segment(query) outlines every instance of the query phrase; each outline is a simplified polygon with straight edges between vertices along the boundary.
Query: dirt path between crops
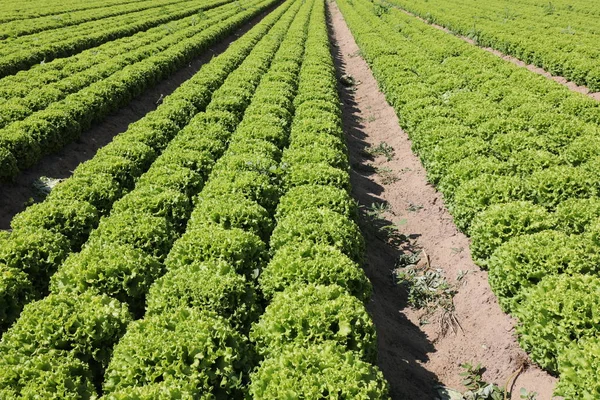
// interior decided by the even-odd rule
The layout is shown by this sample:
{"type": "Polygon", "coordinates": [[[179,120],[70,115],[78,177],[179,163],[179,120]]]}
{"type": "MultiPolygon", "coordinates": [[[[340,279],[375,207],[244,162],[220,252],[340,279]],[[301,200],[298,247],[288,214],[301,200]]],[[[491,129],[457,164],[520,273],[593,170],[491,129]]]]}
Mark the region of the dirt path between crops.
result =
{"type": "MultiPolygon", "coordinates": [[[[400,246],[389,246],[379,228],[381,224],[365,218],[362,223],[367,241],[366,271],[374,286],[374,296],[368,307],[375,321],[379,337],[379,365],[391,385],[394,399],[433,399],[437,397],[434,388],[440,385],[463,390],[460,374],[462,362],[480,363],[487,368],[483,378],[504,387],[506,380],[526,362],[527,356],[519,347],[514,335],[515,321],[501,311],[487,281],[487,273],[481,270],[471,261],[468,238],[457,230],[440,194],[427,182],[425,170],[411,150],[411,142],[400,127],[393,109],[388,105],[364,59],[359,56],[359,50],[336,4],[329,1],[328,9],[331,40],[339,74],[352,76],[356,83],[351,87],[340,86],[343,108],[344,127],[347,135],[352,171],[353,194],[362,206],[367,207],[374,203],[386,203],[390,208],[383,215],[386,220],[397,225],[406,239],[400,246]],[[419,324],[420,313],[406,306],[406,293],[394,283],[391,272],[399,254],[422,249],[429,256],[432,268],[441,268],[450,282],[458,284],[458,293],[454,299],[456,316],[462,328],[442,336],[438,323],[419,324]],[[394,156],[390,161],[381,156],[373,158],[365,153],[366,148],[386,143],[393,148],[394,156]],[[461,272],[467,274],[457,283],[456,278],[461,272]]],[[[518,399],[521,386],[538,394],[537,400],[550,399],[556,379],[534,366],[528,366],[518,377],[513,387],[514,399],[518,399]]]]}
{"type": "Polygon", "coordinates": [[[574,82],[570,81],[565,77],[553,75],[542,68],[532,64],[528,64],[517,58],[506,54],[500,51],[490,47],[479,46],[475,41],[465,36],[458,34],[443,26],[432,23],[407,10],[395,4],[387,3],[391,6],[396,8],[408,15],[412,16],[429,25],[459,38],[466,42],[482,49],[520,67],[524,67],[530,71],[543,76],[556,82],[566,87],[571,91],[583,94],[595,100],[600,101],[600,92],[593,92],[587,87],[582,85],[578,85],[574,82]]]}
{"type": "Polygon", "coordinates": [[[54,178],[68,178],[79,164],[92,158],[100,148],[111,142],[114,136],[127,130],[128,125],[136,121],[157,107],[159,100],[169,95],[183,83],[194,75],[200,68],[214,57],[225,51],[231,43],[248,31],[281,2],[259,14],[223,40],[207,49],[201,56],[197,57],[186,66],[177,71],[167,79],[150,88],[131,102],[125,107],[108,116],[87,131],[82,133],[79,139],[67,145],[57,152],[46,156],[34,166],[20,173],[12,183],[0,183],[0,229],[9,229],[12,217],[25,208],[30,199],[41,200],[33,185],[42,176],[54,178]]]}

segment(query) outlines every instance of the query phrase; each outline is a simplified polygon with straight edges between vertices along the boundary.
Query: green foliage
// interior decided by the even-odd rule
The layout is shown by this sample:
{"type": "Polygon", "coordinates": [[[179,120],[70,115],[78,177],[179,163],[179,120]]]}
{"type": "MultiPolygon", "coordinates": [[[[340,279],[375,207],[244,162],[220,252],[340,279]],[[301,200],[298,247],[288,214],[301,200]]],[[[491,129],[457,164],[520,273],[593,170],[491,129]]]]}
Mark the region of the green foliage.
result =
{"type": "Polygon", "coordinates": [[[184,308],[149,316],[130,325],[125,335],[115,347],[114,354],[106,372],[103,390],[108,394],[130,387],[141,386],[171,379],[186,381],[203,393],[210,393],[217,398],[240,398],[246,373],[250,366],[251,356],[245,339],[238,333],[223,319],[211,313],[184,308]]]}
{"type": "Polygon", "coordinates": [[[82,293],[89,289],[98,294],[105,294],[129,304],[131,310],[137,314],[143,312],[145,295],[154,281],[164,273],[164,267],[154,258],[129,244],[109,243],[96,242],[86,247],[79,253],[71,254],[51,279],[50,290],[55,293],[82,293]]]}
{"type": "Polygon", "coordinates": [[[557,228],[558,229],[568,234],[579,234],[584,232],[588,229],[589,225],[596,221],[600,215],[600,198],[595,197],[589,198],[575,198],[569,199],[559,204],[556,209],[555,216],[557,228]]]}
{"type": "Polygon", "coordinates": [[[31,283],[25,273],[17,269],[8,267],[4,264],[0,264],[0,332],[6,330],[18,317],[24,305],[30,301],[33,297],[33,292],[31,283]]]}
{"type": "Polygon", "coordinates": [[[440,180],[437,186],[438,190],[442,192],[446,201],[451,201],[458,187],[464,183],[469,181],[477,177],[483,173],[490,174],[503,174],[508,168],[507,164],[502,162],[493,156],[470,156],[459,161],[449,167],[445,174],[440,180]]]}
{"type": "Polygon", "coordinates": [[[0,148],[0,179],[5,179],[10,178],[17,175],[19,171],[17,164],[17,160],[14,156],[8,149],[4,148],[0,148]]]}
{"type": "Polygon", "coordinates": [[[180,192],[190,198],[201,190],[204,182],[200,174],[188,168],[177,165],[166,165],[162,166],[151,167],[145,174],[140,177],[136,187],[147,186],[155,186],[180,192]]]}
{"type": "Polygon", "coordinates": [[[293,145],[299,148],[305,148],[309,147],[314,146],[326,147],[334,149],[341,153],[347,153],[347,148],[345,143],[343,139],[333,135],[325,135],[317,133],[311,132],[303,132],[300,134],[298,134],[292,138],[293,145]]]}
{"type": "Polygon", "coordinates": [[[11,396],[2,398],[22,398],[29,399],[40,398],[56,400],[66,399],[70,400],[87,399],[96,399],[97,395],[92,379],[92,372],[87,364],[78,359],[75,352],[63,350],[50,350],[46,352],[34,355],[12,354],[0,354],[0,368],[3,372],[0,376],[0,394],[4,395],[3,390],[12,392],[11,396]]]}
{"type": "Polygon", "coordinates": [[[521,346],[530,353],[533,360],[544,368],[554,372],[558,371],[557,357],[566,347],[584,337],[596,337],[600,332],[600,314],[597,306],[600,301],[600,280],[597,276],[575,274],[571,276],[564,274],[544,277],[516,309],[515,314],[519,318],[520,323],[517,329],[521,346]]]}
{"type": "Polygon", "coordinates": [[[99,296],[88,293],[74,295],[70,293],[60,294],[51,294],[42,300],[27,304],[23,310],[20,317],[10,329],[5,332],[0,347],[0,360],[12,354],[19,354],[26,356],[48,353],[52,350],[68,350],[76,357],[85,362],[93,360],[102,366],[106,366],[112,353],[112,347],[124,333],[131,318],[126,306],[118,301],[107,296],[99,296]]]}
{"type": "Polygon", "coordinates": [[[515,310],[516,306],[526,298],[526,290],[540,281],[544,276],[564,273],[579,269],[577,263],[577,239],[560,232],[548,230],[532,234],[514,237],[497,248],[492,255],[488,264],[490,285],[497,297],[502,308],[506,311],[510,312],[515,310]]]}
{"type": "Polygon", "coordinates": [[[520,180],[513,177],[482,174],[477,177],[465,183],[458,187],[454,195],[452,203],[449,205],[449,209],[453,216],[457,227],[463,231],[467,231],[474,218],[477,214],[493,204],[515,201],[522,199],[520,183],[520,180]]]}
{"type": "Polygon", "coordinates": [[[285,195],[282,196],[277,207],[275,219],[280,220],[290,213],[311,208],[325,208],[339,213],[354,220],[358,218],[357,204],[345,190],[330,186],[322,185],[303,185],[290,188],[285,195]]]}
{"type": "Polygon", "coordinates": [[[555,224],[551,214],[547,212],[545,208],[528,202],[509,202],[511,203],[497,204],[493,205],[476,216],[469,230],[471,238],[471,251],[473,259],[479,265],[485,268],[488,259],[497,247],[514,237],[553,228],[555,224]]]}
{"type": "Polygon", "coordinates": [[[377,367],[363,361],[353,352],[344,351],[335,344],[329,342],[321,344],[313,344],[306,346],[286,346],[282,352],[262,362],[256,371],[251,375],[250,394],[254,399],[273,399],[294,398],[315,399],[330,395],[341,400],[381,400],[390,398],[387,382],[377,367]]]}
{"type": "Polygon", "coordinates": [[[253,325],[249,339],[254,342],[257,353],[268,358],[277,355],[288,344],[307,346],[333,340],[346,350],[357,352],[364,361],[375,363],[377,352],[375,327],[362,302],[337,285],[302,285],[289,286],[285,291],[276,293],[257,323],[253,325]]]}
{"type": "Polygon", "coordinates": [[[297,164],[288,166],[284,171],[284,185],[286,189],[302,185],[313,184],[331,186],[350,191],[351,188],[349,175],[347,171],[333,167],[325,163],[307,163],[305,164],[297,164]]]}
{"type": "Polygon", "coordinates": [[[351,220],[337,212],[322,208],[318,209],[313,208],[292,212],[280,220],[271,237],[270,246],[273,253],[283,246],[306,241],[318,244],[327,244],[335,247],[355,261],[362,261],[364,249],[364,240],[358,226],[351,220]]]}
{"type": "Polygon", "coordinates": [[[25,210],[14,217],[11,222],[11,226],[15,231],[31,229],[46,229],[63,235],[68,238],[73,249],[79,248],[85,241],[94,227],[98,224],[99,218],[97,210],[91,204],[81,201],[70,201],[52,200],[32,205],[25,210]]]}
{"type": "Polygon", "coordinates": [[[252,154],[264,156],[276,160],[281,159],[281,150],[273,143],[262,139],[243,137],[237,137],[235,133],[227,150],[228,154],[233,155],[245,155],[252,154]]]}
{"type": "Polygon", "coordinates": [[[485,370],[480,364],[474,366],[469,363],[465,363],[460,366],[466,370],[460,374],[463,378],[462,384],[468,389],[463,395],[465,400],[502,400],[506,397],[507,393],[499,387],[493,384],[488,383],[483,380],[482,375],[485,370]]]}
{"type": "Polygon", "coordinates": [[[98,157],[109,156],[120,156],[132,161],[142,170],[146,170],[152,163],[156,159],[157,155],[154,149],[146,144],[130,139],[125,135],[123,136],[118,136],[110,143],[100,149],[97,153],[98,157]]]}
{"type": "Polygon", "coordinates": [[[164,259],[168,253],[177,235],[177,233],[167,221],[165,218],[157,217],[141,212],[131,212],[123,212],[102,220],[98,227],[90,236],[88,243],[92,244],[95,242],[105,243],[109,245],[115,243],[124,244],[128,244],[143,251],[143,252],[160,260],[164,259]]]}
{"type": "MultiPolygon", "coordinates": [[[[33,165],[39,158],[42,152],[38,143],[30,134],[18,129],[7,130],[8,131],[0,136],[0,148],[6,148],[13,156],[19,169],[27,168],[33,165]]],[[[12,164],[10,157],[8,159],[8,165],[12,164]]]]}
{"type": "Polygon", "coordinates": [[[255,115],[244,119],[234,134],[234,139],[242,139],[253,138],[267,141],[280,148],[284,147],[286,145],[288,137],[288,132],[283,122],[278,117],[270,116],[255,115]]]}
{"type": "Polygon", "coordinates": [[[210,196],[239,194],[247,198],[256,202],[269,211],[271,211],[275,208],[279,198],[280,190],[278,186],[274,184],[269,176],[260,173],[256,171],[219,171],[218,173],[212,174],[210,179],[204,188],[203,193],[210,196]]]}
{"type": "Polygon", "coordinates": [[[215,123],[203,126],[199,126],[191,122],[188,126],[181,131],[169,144],[170,147],[181,149],[193,150],[210,154],[215,159],[219,158],[223,153],[227,147],[227,142],[232,135],[220,125],[215,123]]]}
{"type": "Polygon", "coordinates": [[[274,158],[260,154],[245,153],[241,154],[226,154],[217,162],[213,170],[213,176],[218,176],[220,173],[232,171],[236,171],[240,172],[245,171],[251,171],[260,173],[269,176],[276,176],[278,168],[278,163],[274,158]]]}
{"type": "Polygon", "coordinates": [[[105,400],[172,400],[176,399],[181,400],[209,400],[213,398],[212,393],[203,392],[192,383],[182,379],[167,378],[166,380],[156,383],[152,383],[141,386],[130,386],[103,396],[105,400]]]}
{"type": "Polygon", "coordinates": [[[256,276],[266,258],[266,247],[259,237],[249,232],[236,228],[226,229],[217,225],[201,225],[186,232],[174,245],[165,263],[169,270],[178,268],[188,264],[207,261],[223,261],[232,265],[238,273],[248,276],[256,276]]]}
{"type": "MultiPolygon", "coordinates": [[[[157,151],[164,149],[172,138],[172,134],[171,130],[163,129],[163,127],[154,122],[149,119],[148,120],[144,118],[131,124],[125,134],[128,140],[137,141],[145,144],[157,151]]],[[[148,116],[152,116],[152,114],[148,114],[148,116]]]]}
{"type": "Polygon", "coordinates": [[[214,158],[208,151],[200,151],[192,149],[181,148],[173,146],[169,146],[157,159],[152,166],[161,167],[175,165],[188,168],[200,174],[204,179],[215,164],[214,158]]]}
{"type": "Polygon", "coordinates": [[[36,290],[43,292],[46,290],[49,277],[53,274],[70,251],[70,246],[68,240],[62,235],[43,229],[32,228],[13,232],[8,238],[0,239],[0,261],[10,267],[25,272],[28,276],[36,290]]]}
{"type": "Polygon", "coordinates": [[[75,170],[73,176],[77,177],[84,176],[102,174],[107,174],[113,177],[118,184],[124,189],[131,189],[134,185],[135,180],[141,175],[141,171],[138,165],[133,161],[121,156],[116,156],[109,155],[101,157],[95,158],[79,165],[75,170]]]}
{"type": "Polygon", "coordinates": [[[230,195],[202,196],[196,199],[196,204],[190,220],[188,224],[188,229],[197,227],[206,224],[216,224],[226,229],[235,228],[239,228],[245,231],[253,233],[267,241],[273,229],[273,221],[266,209],[255,202],[244,197],[241,194],[235,193],[230,195]]]}
{"type": "Polygon", "coordinates": [[[71,201],[75,200],[87,202],[96,208],[100,215],[108,214],[114,202],[123,195],[123,190],[110,174],[103,173],[99,173],[92,175],[87,175],[72,177],[61,182],[53,188],[48,198],[48,201],[56,200],[71,201]]]}
{"type": "Polygon", "coordinates": [[[600,154],[600,147],[597,135],[585,135],[574,139],[561,153],[561,158],[562,158],[571,165],[578,166],[584,163],[600,154]]]}
{"type": "Polygon", "coordinates": [[[418,309],[426,309],[426,317],[440,308],[452,313],[454,309],[453,298],[457,291],[456,287],[449,284],[444,275],[442,269],[419,269],[414,264],[404,265],[398,265],[403,263],[397,263],[397,269],[394,272],[399,284],[406,286],[408,293],[408,304],[418,309]]]}
{"type": "Polygon", "coordinates": [[[259,278],[260,287],[266,299],[270,300],[276,293],[284,290],[288,287],[299,283],[327,285],[337,284],[365,303],[371,298],[372,287],[363,270],[357,264],[335,247],[324,244],[317,244],[307,241],[305,242],[296,242],[279,248],[275,253],[272,259],[262,272],[259,278]]]}
{"type": "Polygon", "coordinates": [[[558,369],[560,376],[555,392],[558,395],[568,399],[579,399],[592,400],[600,396],[600,382],[598,379],[598,372],[600,369],[600,338],[597,337],[593,338],[584,338],[573,342],[559,352],[558,357],[558,369]]]}
{"type": "Polygon", "coordinates": [[[238,330],[249,331],[250,323],[257,319],[259,312],[255,291],[243,275],[237,274],[232,266],[222,261],[206,261],[201,263],[192,263],[170,271],[156,282],[152,287],[149,293],[147,303],[147,315],[159,314],[182,307],[189,307],[194,309],[211,311],[228,320],[232,326],[238,330]]]}
{"type": "Polygon", "coordinates": [[[573,198],[584,198],[591,197],[597,194],[596,178],[583,168],[560,166],[539,171],[534,173],[525,179],[524,186],[527,193],[527,197],[539,204],[550,209],[554,209],[563,201],[573,198]]]}
{"type": "Polygon", "coordinates": [[[349,170],[348,157],[345,152],[341,152],[334,147],[329,147],[316,143],[309,145],[304,144],[300,145],[295,142],[284,152],[282,159],[282,163],[290,165],[309,164],[316,164],[320,163],[344,170],[349,170]]]}
{"type": "Polygon", "coordinates": [[[141,186],[126,195],[114,204],[111,214],[112,218],[117,214],[125,212],[138,212],[147,213],[154,216],[164,218],[174,227],[179,231],[183,230],[191,212],[191,203],[189,198],[180,192],[155,186],[141,186]]]}

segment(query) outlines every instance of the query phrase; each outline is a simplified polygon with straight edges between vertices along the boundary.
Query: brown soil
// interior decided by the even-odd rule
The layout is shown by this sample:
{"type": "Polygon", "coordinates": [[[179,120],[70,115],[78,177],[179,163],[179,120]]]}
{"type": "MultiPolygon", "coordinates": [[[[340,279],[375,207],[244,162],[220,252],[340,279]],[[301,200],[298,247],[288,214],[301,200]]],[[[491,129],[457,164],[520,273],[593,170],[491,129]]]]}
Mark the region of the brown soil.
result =
{"type": "Polygon", "coordinates": [[[600,101],[600,92],[593,92],[587,87],[582,85],[578,85],[574,82],[570,81],[565,77],[553,75],[542,68],[532,64],[528,64],[517,58],[506,54],[490,47],[478,46],[475,41],[465,36],[460,35],[440,25],[434,24],[394,4],[392,6],[397,8],[408,15],[412,16],[435,28],[451,34],[465,41],[514,64],[518,66],[526,68],[530,71],[543,76],[556,82],[566,87],[573,92],[584,94],[593,99],[600,101]]]}
{"type": "Polygon", "coordinates": [[[226,50],[228,46],[255,25],[275,7],[271,7],[248,22],[229,36],[217,44],[210,47],[205,53],[191,61],[187,66],[182,68],[166,79],[146,91],[123,108],[95,124],[92,128],[82,134],[80,138],[64,147],[58,152],[46,156],[34,166],[22,172],[11,183],[0,182],[0,229],[9,229],[12,217],[25,208],[30,199],[41,201],[32,184],[43,175],[54,178],[68,178],[79,164],[92,158],[99,149],[109,143],[114,136],[127,130],[128,125],[136,121],[157,107],[159,100],[169,95],[184,82],[193,76],[200,68],[214,57],[226,50]]]}
{"type": "Polygon", "coordinates": [[[375,203],[386,203],[391,209],[383,215],[387,221],[398,225],[406,239],[400,246],[390,246],[376,224],[365,219],[362,223],[367,242],[366,271],[374,286],[374,296],[368,307],[374,319],[379,337],[379,366],[390,383],[394,399],[436,399],[434,387],[439,384],[462,390],[460,373],[464,371],[459,365],[465,362],[480,363],[487,368],[483,378],[504,387],[507,379],[525,363],[526,367],[513,386],[516,400],[521,387],[537,392],[539,400],[551,398],[556,379],[527,362],[527,355],[519,348],[514,331],[516,321],[501,311],[487,281],[487,273],[479,269],[471,259],[468,238],[457,230],[440,194],[427,182],[426,173],[419,160],[411,151],[411,142],[400,126],[394,111],[380,91],[367,63],[359,55],[359,50],[336,4],[328,2],[330,32],[336,64],[340,76],[347,74],[355,79],[356,84],[350,87],[340,86],[343,108],[343,116],[352,167],[351,176],[354,197],[365,207],[375,203]],[[443,336],[438,323],[419,325],[421,313],[408,307],[406,293],[395,284],[391,273],[398,255],[421,248],[429,256],[432,267],[442,269],[449,282],[456,283],[459,272],[469,271],[460,282],[454,301],[456,317],[462,327],[443,336]],[[367,146],[376,146],[383,142],[392,146],[395,154],[391,162],[380,156],[374,159],[364,153],[367,146]],[[388,172],[375,171],[383,166],[388,172]]]}

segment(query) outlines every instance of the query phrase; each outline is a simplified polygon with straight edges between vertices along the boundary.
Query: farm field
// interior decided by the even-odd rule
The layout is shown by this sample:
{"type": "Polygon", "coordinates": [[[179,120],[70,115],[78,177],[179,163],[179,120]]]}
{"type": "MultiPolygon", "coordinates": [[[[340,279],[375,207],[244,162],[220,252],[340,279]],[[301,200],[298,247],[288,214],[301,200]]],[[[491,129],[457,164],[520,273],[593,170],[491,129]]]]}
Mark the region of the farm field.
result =
{"type": "Polygon", "coordinates": [[[542,5],[526,0],[502,7],[500,3],[382,0],[208,0],[66,1],[55,5],[39,0],[0,4],[0,368],[0,398],[97,399],[435,399],[600,399],[600,266],[600,102],[476,46],[490,46],[596,90],[595,6],[561,1],[542,5]],[[575,32],[562,38],[564,22],[575,32]],[[469,43],[449,31],[475,39],[469,43]]]}
{"type": "Polygon", "coordinates": [[[390,4],[398,5],[403,9],[416,14],[430,22],[443,26],[458,34],[464,35],[472,39],[479,45],[494,48],[506,54],[514,56],[526,63],[537,65],[553,75],[562,76],[580,85],[587,86],[593,92],[600,92],[600,68],[597,62],[600,52],[597,46],[600,35],[599,8],[596,3],[584,1],[563,1],[535,2],[526,0],[497,2],[421,0],[414,1],[392,0],[390,4]]]}

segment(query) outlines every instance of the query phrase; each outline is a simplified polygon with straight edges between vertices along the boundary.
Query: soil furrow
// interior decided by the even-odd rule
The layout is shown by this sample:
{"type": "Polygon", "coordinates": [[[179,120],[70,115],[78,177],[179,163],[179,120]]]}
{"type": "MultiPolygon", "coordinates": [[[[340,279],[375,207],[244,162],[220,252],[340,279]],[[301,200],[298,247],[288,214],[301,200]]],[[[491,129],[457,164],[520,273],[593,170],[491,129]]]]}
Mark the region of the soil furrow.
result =
{"type": "Polygon", "coordinates": [[[396,8],[406,14],[418,19],[423,22],[435,28],[459,38],[468,43],[478,47],[484,50],[518,66],[525,68],[534,73],[541,75],[558,83],[566,87],[571,91],[583,94],[595,100],[600,101],[600,92],[592,92],[587,86],[578,85],[564,77],[553,75],[542,68],[532,64],[528,64],[517,58],[506,54],[500,51],[490,47],[479,46],[475,41],[465,36],[458,34],[443,26],[432,23],[407,10],[395,4],[387,3],[391,6],[396,8]]]}
{"type": "Polygon", "coordinates": [[[435,386],[442,385],[463,390],[460,364],[467,362],[474,364],[480,363],[487,368],[483,378],[504,387],[507,379],[524,364],[524,370],[513,385],[514,399],[519,398],[520,387],[538,393],[538,399],[551,399],[556,379],[534,366],[529,365],[527,355],[519,348],[514,331],[516,321],[501,311],[487,281],[487,273],[479,269],[471,260],[468,238],[456,228],[439,192],[427,182],[426,173],[419,160],[411,151],[411,142],[400,126],[393,109],[386,101],[335,3],[328,2],[329,28],[336,65],[342,82],[355,81],[349,86],[340,84],[340,92],[343,103],[343,117],[352,168],[351,175],[354,196],[363,207],[368,208],[374,203],[388,205],[382,219],[396,225],[404,241],[393,247],[382,233],[381,223],[364,217],[361,223],[367,242],[366,271],[374,287],[374,297],[368,306],[376,325],[379,338],[379,365],[391,385],[394,399],[428,399],[436,397],[435,386]],[[431,267],[442,269],[448,281],[458,285],[458,292],[454,299],[455,313],[461,328],[442,336],[439,324],[433,320],[424,325],[418,323],[422,313],[408,307],[406,292],[394,283],[392,271],[399,254],[423,250],[430,259],[431,267]],[[392,146],[394,154],[392,158],[368,156],[366,150],[382,143],[392,146]],[[458,274],[467,274],[458,282],[458,274]]]}

